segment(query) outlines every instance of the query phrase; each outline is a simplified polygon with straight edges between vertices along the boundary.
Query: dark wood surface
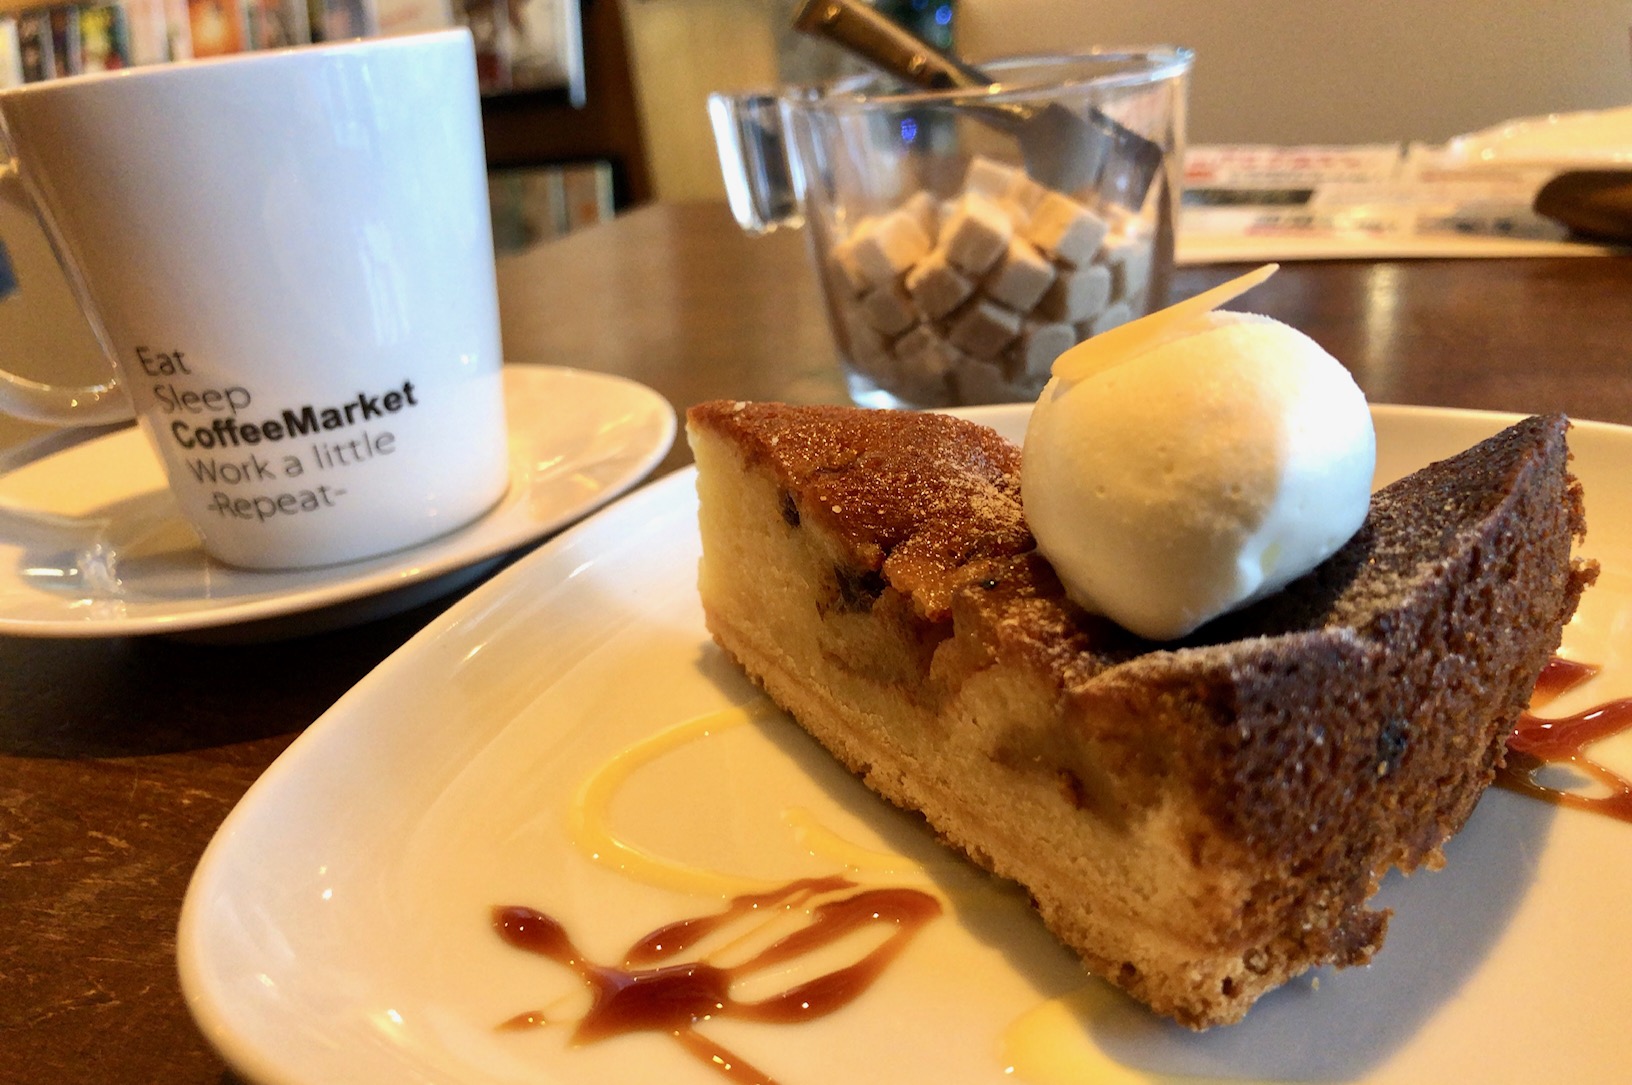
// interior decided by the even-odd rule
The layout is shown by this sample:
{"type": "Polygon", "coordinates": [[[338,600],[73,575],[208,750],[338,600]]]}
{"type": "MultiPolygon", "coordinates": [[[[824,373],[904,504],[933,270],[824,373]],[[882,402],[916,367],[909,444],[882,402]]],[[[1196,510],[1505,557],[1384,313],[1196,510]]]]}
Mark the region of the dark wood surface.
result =
{"type": "MultiPolygon", "coordinates": [[[[450,602],[446,601],[361,627],[272,644],[226,646],[157,638],[46,640],[0,638],[0,1080],[30,1083],[232,1081],[190,1022],[175,977],[174,929],[190,872],[221,819],[266,766],[343,692],[450,602]]],[[[721,206],[653,206],[502,263],[500,285],[507,356],[513,361],[566,365],[627,375],[660,389],[678,408],[714,396],[840,402],[844,392],[799,234],[753,239],[738,233],[721,206]]],[[[1373,401],[1551,412],[1632,424],[1632,259],[1575,259],[1292,264],[1250,297],[1252,306],[1306,330],[1349,365],[1373,401]]],[[[1179,272],[1176,293],[1186,297],[1240,270],[1215,266],[1179,272]]],[[[661,469],[686,462],[678,447],[661,469]]]]}

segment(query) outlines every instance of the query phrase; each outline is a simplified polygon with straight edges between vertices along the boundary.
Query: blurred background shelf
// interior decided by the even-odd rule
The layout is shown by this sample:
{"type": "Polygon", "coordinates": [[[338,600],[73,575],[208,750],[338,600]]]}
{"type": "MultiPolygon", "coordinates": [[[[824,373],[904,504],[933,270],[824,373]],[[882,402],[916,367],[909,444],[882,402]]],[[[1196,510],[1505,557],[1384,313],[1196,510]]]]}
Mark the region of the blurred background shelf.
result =
{"type": "Polygon", "coordinates": [[[571,86],[501,92],[484,95],[482,110],[488,166],[493,172],[550,166],[583,166],[606,162],[609,171],[613,208],[620,210],[650,201],[655,195],[622,7],[616,0],[584,0],[582,6],[582,104],[574,104],[571,86]]]}

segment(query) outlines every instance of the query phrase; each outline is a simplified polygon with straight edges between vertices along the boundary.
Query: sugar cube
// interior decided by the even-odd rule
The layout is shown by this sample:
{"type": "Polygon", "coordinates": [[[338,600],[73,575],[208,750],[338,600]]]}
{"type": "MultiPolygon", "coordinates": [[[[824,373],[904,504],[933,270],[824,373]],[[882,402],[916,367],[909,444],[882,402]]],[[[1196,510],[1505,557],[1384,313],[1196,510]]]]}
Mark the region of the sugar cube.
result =
{"type": "Polygon", "coordinates": [[[1110,302],[1112,277],[1110,269],[1101,265],[1089,265],[1084,267],[1062,270],[1040,300],[1036,308],[1037,314],[1051,321],[1069,323],[1080,323],[1097,315],[1110,302]]]}
{"type": "Polygon", "coordinates": [[[986,403],[1014,401],[1029,397],[1027,389],[1016,387],[1005,375],[1002,369],[992,362],[965,356],[959,359],[950,374],[951,383],[957,394],[958,401],[964,403],[986,403]]]}
{"type": "Polygon", "coordinates": [[[994,269],[983,282],[982,289],[991,298],[1016,311],[1027,311],[1034,307],[1057,277],[1053,264],[1024,239],[1016,237],[1011,239],[1006,252],[994,269]]]}
{"type": "Polygon", "coordinates": [[[861,297],[860,305],[868,323],[879,332],[887,336],[900,335],[909,329],[918,319],[910,299],[899,287],[891,282],[876,288],[861,297]]]}
{"type": "Polygon", "coordinates": [[[970,161],[964,177],[964,191],[977,193],[994,201],[999,201],[1008,198],[1016,182],[1024,178],[1024,174],[1016,168],[983,155],[975,155],[970,161]]]}
{"type": "Polygon", "coordinates": [[[1108,228],[1105,222],[1091,211],[1068,197],[1052,191],[1047,193],[1031,212],[1027,228],[1027,237],[1052,258],[1073,265],[1090,263],[1105,238],[1108,228]]]}
{"type": "Polygon", "coordinates": [[[1017,172],[1010,188],[1006,194],[1007,200],[1016,206],[1028,222],[1032,214],[1044,200],[1051,190],[1035,181],[1026,174],[1017,172]]]}
{"type": "Polygon", "coordinates": [[[955,314],[947,331],[947,339],[962,350],[981,358],[996,358],[1018,335],[1021,322],[1020,315],[988,299],[978,297],[955,314]]]}
{"type": "Polygon", "coordinates": [[[1005,252],[1013,231],[1011,219],[998,203],[979,194],[970,192],[959,197],[952,211],[942,224],[939,243],[951,262],[967,272],[978,275],[989,269],[1005,252]]]}
{"type": "Polygon", "coordinates": [[[858,367],[869,372],[879,372],[888,368],[893,362],[890,352],[888,339],[869,324],[858,307],[846,307],[842,316],[845,331],[844,344],[850,361],[858,367]]]}
{"type": "Polygon", "coordinates": [[[937,235],[940,210],[939,203],[933,194],[926,190],[921,189],[916,191],[901,205],[901,209],[913,218],[927,238],[933,239],[937,235]]]}
{"type": "Polygon", "coordinates": [[[849,240],[853,258],[868,282],[874,286],[892,283],[908,270],[932,245],[929,237],[912,213],[898,209],[889,213],[864,220],[849,240]]]}
{"type": "Polygon", "coordinates": [[[940,249],[932,251],[914,265],[905,277],[905,286],[920,310],[931,319],[941,319],[965,301],[974,290],[974,283],[951,264],[940,249]]]}
{"type": "Polygon", "coordinates": [[[1055,359],[1079,340],[1071,324],[1053,322],[1041,323],[1027,322],[1010,352],[1011,365],[1008,372],[1011,378],[1046,378],[1055,359]]]}
{"type": "Polygon", "coordinates": [[[1152,246],[1149,240],[1134,237],[1130,237],[1107,244],[1102,258],[1109,269],[1112,279],[1112,296],[1119,299],[1134,299],[1140,297],[1148,285],[1152,261],[1152,246]]]}
{"type": "Polygon", "coordinates": [[[1112,303],[1096,316],[1078,327],[1084,338],[1092,337],[1112,328],[1128,322],[1133,316],[1132,308],[1126,300],[1119,300],[1112,303]]]}

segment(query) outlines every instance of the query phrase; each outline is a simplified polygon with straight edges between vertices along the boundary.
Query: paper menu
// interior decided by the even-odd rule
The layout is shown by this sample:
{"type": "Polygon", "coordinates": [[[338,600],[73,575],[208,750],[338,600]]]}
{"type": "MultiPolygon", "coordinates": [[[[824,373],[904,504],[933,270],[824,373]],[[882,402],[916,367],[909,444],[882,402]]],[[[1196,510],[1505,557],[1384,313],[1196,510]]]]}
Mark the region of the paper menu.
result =
{"type": "Polygon", "coordinates": [[[1532,211],[1534,194],[1557,170],[1545,167],[1474,165],[1442,146],[1414,143],[1347,146],[1198,146],[1188,149],[1177,245],[1179,263],[1350,258],[1599,255],[1621,250],[1569,240],[1565,227],[1532,211]]]}

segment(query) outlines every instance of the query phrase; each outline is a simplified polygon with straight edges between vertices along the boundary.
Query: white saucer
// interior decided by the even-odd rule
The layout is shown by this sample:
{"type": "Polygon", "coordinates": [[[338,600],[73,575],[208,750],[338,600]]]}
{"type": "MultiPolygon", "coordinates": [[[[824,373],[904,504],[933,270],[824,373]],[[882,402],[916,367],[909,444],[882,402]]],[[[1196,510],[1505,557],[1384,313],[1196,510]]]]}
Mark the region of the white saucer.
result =
{"type": "Polygon", "coordinates": [[[478,578],[506,555],[603,505],[644,478],[670,449],[676,430],[674,410],[657,392],[624,378],[554,367],[508,364],[504,371],[512,479],[505,498],[479,521],[423,545],[377,558],[319,569],[265,572],[235,569],[207,558],[170,497],[159,462],[138,430],[129,428],[66,448],[0,476],[0,634],[59,638],[213,631],[211,639],[249,640],[298,635],[379,618],[436,598],[478,578]]]}

